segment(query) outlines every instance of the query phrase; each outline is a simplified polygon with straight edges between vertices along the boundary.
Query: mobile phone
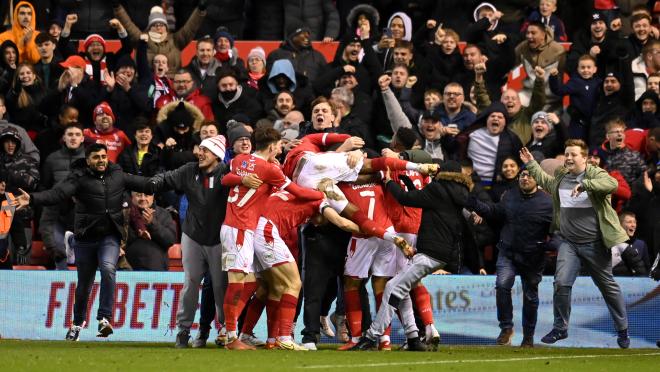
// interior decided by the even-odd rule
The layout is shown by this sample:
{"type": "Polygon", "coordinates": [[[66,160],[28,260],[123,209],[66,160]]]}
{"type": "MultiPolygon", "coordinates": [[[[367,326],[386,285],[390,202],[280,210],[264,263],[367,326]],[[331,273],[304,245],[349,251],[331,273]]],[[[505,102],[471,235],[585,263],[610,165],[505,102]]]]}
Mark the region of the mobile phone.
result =
{"type": "Polygon", "coordinates": [[[457,129],[458,129],[458,125],[454,123],[451,123],[447,125],[448,128],[457,129]]]}
{"type": "Polygon", "coordinates": [[[384,28],[383,31],[383,35],[387,36],[389,38],[393,37],[392,36],[392,32],[390,28],[384,28]]]}

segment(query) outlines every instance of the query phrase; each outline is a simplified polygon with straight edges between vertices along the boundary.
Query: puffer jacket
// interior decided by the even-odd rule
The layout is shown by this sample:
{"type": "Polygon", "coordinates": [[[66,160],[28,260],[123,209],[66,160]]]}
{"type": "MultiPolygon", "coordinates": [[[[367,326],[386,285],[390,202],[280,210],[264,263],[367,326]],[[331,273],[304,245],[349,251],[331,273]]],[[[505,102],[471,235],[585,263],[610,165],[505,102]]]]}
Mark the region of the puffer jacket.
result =
{"type": "Polygon", "coordinates": [[[288,30],[290,25],[305,24],[311,31],[310,36],[311,40],[321,40],[325,37],[337,38],[339,34],[340,23],[339,19],[339,15],[332,0],[313,0],[309,1],[291,0],[284,0],[284,30],[288,30]]]}
{"type": "Polygon", "coordinates": [[[73,163],[71,172],[67,178],[49,190],[31,194],[31,205],[56,205],[72,197],[76,197],[74,224],[74,231],[76,239],[82,241],[94,241],[109,235],[113,235],[125,240],[124,221],[122,207],[125,191],[130,190],[152,194],[155,185],[147,178],[124,173],[118,165],[109,162],[104,173],[99,174],[88,167],[85,159],[79,159],[73,163]]]}
{"type": "Polygon", "coordinates": [[[461,251],[462,233],[462,210],[466,204],[469,192],[473,186],[472,180],[467,176],[460,173],[446,172],[440,172],[431,183],[421,190],[413,190],[405,192],[397,182],[390,181],[386,183],[386,188],[402,205],[411,207],[422,208],[422,216],[418,234],[417,247],[417,253],[422,253],[434,259],[447,263],[445,270],[456,273],[462,265],[461,251]]]}

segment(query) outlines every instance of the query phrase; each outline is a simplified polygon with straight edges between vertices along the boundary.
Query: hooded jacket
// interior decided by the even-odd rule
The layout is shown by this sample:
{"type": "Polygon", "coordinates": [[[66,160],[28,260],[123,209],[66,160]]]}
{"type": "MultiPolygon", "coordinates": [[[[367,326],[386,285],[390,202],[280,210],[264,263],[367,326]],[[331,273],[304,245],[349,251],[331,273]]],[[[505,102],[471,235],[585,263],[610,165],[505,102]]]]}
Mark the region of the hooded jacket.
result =
{"type": "Polygon", "coordinates": [[[424,254],[434,259],[447,263],[447,271],[456,272],[462,265],[461,251],[462,233],[462,210],[466,204],[469,192],[473,186],[470,177],[460,173],[448,172],[440,172],[427,186],[420,190],[415,189],[405,192],[398,183],[390,180],[385,186],[395,199],[404,206],[422,208],[422,214],[416,247],[418,253],[424,254]]]}
{"type": "MultiPolygon", "coordinates": [[[[590,200],[597,215],[599,228],[604,246],[608,251],[612,247],[628,240],[628,236],[621,226],[616,212],[613,208],[611,202],[611,193],[615,191],[617,187],[617,182],[602,168],[587,165],[584,178],[582,185],[590,200]]],[[[561,166],[556,169],[553,176],[546,174],[536,160],[526,163],[526,167],[537,182],[540,187],[549,192],[552,197],[553,203],[553,221],[551,227],[551,231],[559,231],[560,207],[559,187],[562,180],[568,171],[565,167],[561,166]]]]}
{"type": "Polygon", "coordinates": [[[0,34],[0,44],[6,40],[10,40],[15,43],[18,48],[19,53],[17,63],[22,62],[28,62],[32,64],[39,62],[40,58],[35,41],[36,37],[39,33],[36,26],[36,19],[37,15],[33,6],[28,1],[19,1],[15,6],[13,14],[13,22],[10,29],[0,34]],[[32,12],[31,22],[29,27],[34,30],[30,39],[27,43],[22,43],[25,36],[25,31],[22,26],[18,23],[18,8],[26,6],[30,8],[32,12]]]}
{"type": "MultiPolygon", "coordinates": [[[[13,48],[16,52],[18,49],[15,43],[11,40],[6,40],[0,44],[0,94],[4,95],[10,90],[16,71],[16,69],[12,67],[7,63],[5,61],[5,51],[9,48],[13,48]]],[[[19,62],[17,60],[16,64],[17,66],[19,62]]]]}
{"type": "Polygon", "coordinates": [[[290,60],[285,59],[283,60],[275,60],[266,79],[262,78],[259,82],[259,88],[258,95],[260,98],[264,111],[269,112],[274,106],[273,99],[280,91],[275,82],[275,78],[279,75],[283,75],[289,80],[290,84],[288,90],[293,92],[296,109],[302,111],[305,116],[308,116],[310,108],[309,106],[315,98],[313,90],[308,78],[298,73],[294,68],[290,60]]]}
{"type": "Polygon", "coordinates": [[[175,169],[189,162],[197,160],[192,151],[195,143],[194,138],[192,134],[199,131],[204,120],[204,116],[196,106],[186,101],[182,101],[186,109],[193,119],[193,123],[188,131],[182,135],[175,131],[171,123],[167,121],[168,116],[177,108],[179,102],[172,102],[163,107],[158,113],[156,120],[158,124],[155,131],[154,142],[159,143],[165,143],[168,137],[174,138],[178,144],[171,148],[165,147],[161,153],[162,164],[166,170],[175,169]]]}
{"type": "Polygon", "coordinates": [[[654,91],[645,91],[637,100],[635,103],[635,109],[630,116],[630,119],[626,121],[629,128],[651,129],[660,126],[660,98],[654,91]],[[656,112],[643,112],[642,109],[643,100],[652,99],[656,106],[656,112]]]}
{"type": "Polygon", "coordinates": [[[357,22],[360,15],[364,15],[368,19],[370,26],[370,39],[376,40],[378,36],[378,32],[377,28],[380,23],[380,14],[376,8],[368,4],[358,4],[350,10],[346,18],[346,23],[348,26],[346,35],[351,36],[356,35],[356,31],[359,27],[357,22]]]}
{"type": "Polygon", "coordinates": [[[123,172],[119,166],[109,162],[104,173],[98,173],[92,170],[86,163],[86,159],[79,159],[72,164],[72,170],[68,177],[49,190],[31,194],[31,205],[56,205],[72,197],[76,197],[74,225],[75,240],[86,241],[95,241],[112,234],[120,238],[124,239],[124,217],[122,212],[123,196],[124,192],[128,190],[143,192],[152,194],[155,185],[147,178],[131,175],[123,172]]]}
{"type": "MultiPolygon", "coordinates": [[[[404,35],[401,40],[411,41],[413,32],[412,25],[412,20],[406,13],[402,12],[396,12],[389,18],[387,24],[387,28],[391,28],[391,24],[393,19],[397,17],[402,19],[404,24],[404,35]]],[[[394,48],[388,48],[383,50],[379,48],[377,44],[374,47],[374,49],[378,55],[379,61],[384,68],[384,69],[388,69],[392,67],[393,61],[394,48]]],[[[372,24],[372,30],[374,27],[372,24]]]]}

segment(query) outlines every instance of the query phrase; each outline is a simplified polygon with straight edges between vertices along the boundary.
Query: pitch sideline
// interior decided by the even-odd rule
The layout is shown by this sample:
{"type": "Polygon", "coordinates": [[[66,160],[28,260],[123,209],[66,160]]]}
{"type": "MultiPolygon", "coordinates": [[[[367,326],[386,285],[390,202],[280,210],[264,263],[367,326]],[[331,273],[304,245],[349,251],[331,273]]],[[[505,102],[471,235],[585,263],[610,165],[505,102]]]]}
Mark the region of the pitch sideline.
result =
{"type": "Polygon", "coordinates": [[[641,353],[619,354],[597,354],[577,355],[541,356],[537,357],[521,358],[489,359],[466,359],[447,360],[408,362],[376,363],[362,364],[339,365],[335,364],[331,365],[312,365],[295,367],[298,369],[312,369],[335,368],[342,368],[344,367],[357,368],[388,367],[399,366],[422,365],[449,364],[466,363],[479,363],[502,362],[518,362],[523,361],[546,360],[577,359],[585,358],[586,359],[592,358],[607,357],[627,357],[650,356],[660,356],[660,351],[653,353],[641,353]]]}

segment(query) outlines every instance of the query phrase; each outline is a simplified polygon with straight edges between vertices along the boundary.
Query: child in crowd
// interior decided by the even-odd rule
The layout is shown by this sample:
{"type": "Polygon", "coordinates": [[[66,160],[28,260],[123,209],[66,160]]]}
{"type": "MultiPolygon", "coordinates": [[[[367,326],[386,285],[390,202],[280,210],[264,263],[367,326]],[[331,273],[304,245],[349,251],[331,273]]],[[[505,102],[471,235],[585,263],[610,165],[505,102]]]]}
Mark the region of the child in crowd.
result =
{"type": "Polygon", "coordinates": [[[525,34],[529,22],[537,21],[542,23],[552,30],[554,36],[554,40],[558,42],[567,42],[568,39],[563,21],[558,16],[554,14],[557,9],[557,0],[540,0],[539,2],[538,9],[531,12],[527,18],[521,29],[521,33],[525,34]]]}
{"type": "Polygon", "coordinates": [[[585,54],[579,58],[577,73],[574,73],[565,85],[562,82],[563,77],[558,75],[558,70],[554,67],[550,72],[549,84],[552,92],[558,96],[570,95],[571,103],[568,109],[571,120],[569,126],[569,138],[580,139],[586,140],[588,135],[589,127],[598,96],[598,87],[602,84],[602,80],[594,75],[597,71],[596,60],[590,55],[585,54]]]}

